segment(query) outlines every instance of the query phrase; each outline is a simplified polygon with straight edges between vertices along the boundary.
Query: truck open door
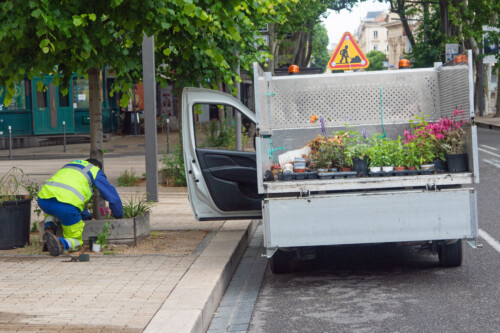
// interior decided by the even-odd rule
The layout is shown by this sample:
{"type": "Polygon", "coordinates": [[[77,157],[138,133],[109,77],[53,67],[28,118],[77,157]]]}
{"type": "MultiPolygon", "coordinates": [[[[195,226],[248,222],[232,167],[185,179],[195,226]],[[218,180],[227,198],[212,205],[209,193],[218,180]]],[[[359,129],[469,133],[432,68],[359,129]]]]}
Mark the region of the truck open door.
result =
{"type": "Polygon", "coordinates": [[[197,88],[184,88],[182,96],[182,125],[183,153],[190,203],[197,220],[243,219],[256,218],[261,218],[261,197],[258,193],[257,186],[256,155],[253,143],[253,136],[255,132],[256,117],[254,113],[238,100],[226,93],[219,92],[197,88]],[[237,112],[241,113],[243,146],[241,151],[235,149],[235,132],[236,116],[237,112]]]}

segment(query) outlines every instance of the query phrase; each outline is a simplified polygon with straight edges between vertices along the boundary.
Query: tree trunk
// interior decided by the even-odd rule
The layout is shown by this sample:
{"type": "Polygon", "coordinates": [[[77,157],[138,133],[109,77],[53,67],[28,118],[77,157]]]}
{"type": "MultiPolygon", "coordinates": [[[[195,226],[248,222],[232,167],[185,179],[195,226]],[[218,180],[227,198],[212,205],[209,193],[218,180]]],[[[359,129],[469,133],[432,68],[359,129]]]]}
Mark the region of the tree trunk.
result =
{"type": "Polygon", "coordinates": [[[483,67],[483,71],[484,85],[483,83],[484,91],[484,111],[486,114],[490,113],[491,109],[491,95],[490,91],[491,83],[491,76],[492,64],[484,64],[483,67]]]}
{"type": "Polygon", "coordinates": [[[451,32],[449,28],[448,6],[448,0],[439,0],[440,11],[441,27],[441,31],[444,37],[449,37],[451,36],[451,32]]]}
{"type": "MultiPolygon", "coordinates": [[[[102,163],[104,173],[103,146],[103,131],[102,120],[101,97],[100,70],[97,68],[93,68],[88,71],[89,85],[89,105],[90,127],[90,158],[96,159],[102,163]]],[[[93,212],[94,218],[98,219],[103,216],[102,211],[104,211],[106,206],[105,200],[102,199],[97,189],[96,188],[93,203],[93,212]],[[101,206],[104,210],[101,211],[101,206]]]]}
{"type": "Polygon", "coordinates": [[[406,35],[412,47],[413,48],[415,44],[415,40],[412,32],[409,26],[408,21],[406,17],[405,10],[405,1],[403,0],[395,0],[397,7],[395,7],[394,1],[390,1],[391,11],[392,12],[397,13],[400,17],[406,35]]]}
{"type": "Polygon", "coordinates": [[[314,34],[314,23],[312,23],[308,25],[308,27],[309,31],[307,35],[307,52],[304,61],[304,66],[308,66],[312,57],[313,47],[312,43],[314,34]]]}

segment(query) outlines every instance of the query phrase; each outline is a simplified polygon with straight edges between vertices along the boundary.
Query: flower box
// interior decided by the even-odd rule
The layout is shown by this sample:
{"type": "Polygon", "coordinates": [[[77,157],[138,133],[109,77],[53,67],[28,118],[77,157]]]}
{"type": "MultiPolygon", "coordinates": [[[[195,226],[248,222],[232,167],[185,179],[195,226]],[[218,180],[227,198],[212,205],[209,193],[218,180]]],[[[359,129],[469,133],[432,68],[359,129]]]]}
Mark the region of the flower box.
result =
{"type": "MultiPolygon", "coordinates": [[[[90,236],[95,236],[102,231],[105,221],[110,223],[108,244],[114,244],[137,245],[137,242],[149,236],[150,232],[150,215],[148,211],[144,214],[131,218],[114,219],[114,218],[109,219],[91,220],[85,221],[85,226],[82,238],[86,245],[90,236]]],[[[44,227],[44,222],[39,222],[40,238],[42,239],[44,227]]],[[[57,221],[58,231],[56,235],[62,237],[62,228],[60,222],[57,221]]]]}

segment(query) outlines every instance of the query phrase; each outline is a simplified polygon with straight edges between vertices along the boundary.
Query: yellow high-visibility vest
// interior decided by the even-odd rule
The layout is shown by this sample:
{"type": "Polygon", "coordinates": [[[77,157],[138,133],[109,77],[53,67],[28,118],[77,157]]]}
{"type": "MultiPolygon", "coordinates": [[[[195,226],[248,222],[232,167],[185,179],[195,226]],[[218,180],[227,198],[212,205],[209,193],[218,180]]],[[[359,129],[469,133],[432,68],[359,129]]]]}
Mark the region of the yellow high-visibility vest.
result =
{"type": "Polygon", "coordinates": [[[85,202],[87,202],[91,197],[93,193],[93,184],[99,170],[99,168],[86,161],[79,160],[75,160],[66,165],[53,175],[43,186],[38,195],[39,198],[44,199],[56,198],[60,202],[71,204],[83,211],[85,202]]]}

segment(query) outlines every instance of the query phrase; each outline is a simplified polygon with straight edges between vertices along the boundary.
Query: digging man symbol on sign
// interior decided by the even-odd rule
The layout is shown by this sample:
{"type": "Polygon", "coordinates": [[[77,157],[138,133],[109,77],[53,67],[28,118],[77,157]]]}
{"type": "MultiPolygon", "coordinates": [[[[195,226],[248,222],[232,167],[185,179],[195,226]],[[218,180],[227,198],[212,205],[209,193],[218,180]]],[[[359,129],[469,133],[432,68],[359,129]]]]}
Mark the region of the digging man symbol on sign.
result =
{"type": "Polygon", "coordinates": [[[339,64],[344,63],[343,61],[345,57],[345,63],[349,62],[348,61],[349,56],[348,55],[348,45],[346,45],[344,49],[340,51],[340,54],[342,57],[339,63],[339,64]]]}

